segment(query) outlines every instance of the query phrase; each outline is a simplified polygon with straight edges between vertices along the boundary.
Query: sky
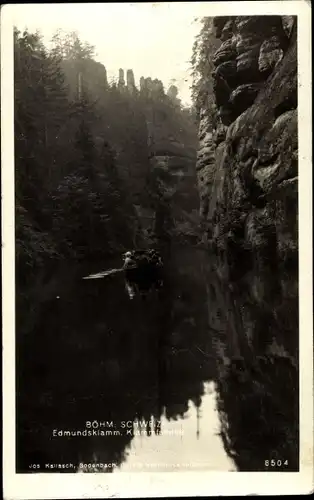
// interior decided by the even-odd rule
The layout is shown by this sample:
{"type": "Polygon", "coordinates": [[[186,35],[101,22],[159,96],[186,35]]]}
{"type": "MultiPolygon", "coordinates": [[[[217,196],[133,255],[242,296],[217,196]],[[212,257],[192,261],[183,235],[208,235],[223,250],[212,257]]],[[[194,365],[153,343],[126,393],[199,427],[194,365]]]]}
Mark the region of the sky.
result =
{"type": "Polygon", "coordinates": [[[119,68],[128,69],[133,69],[137,85],[141,76],[161,79],[166,89],[172,82],[179,88],[179,96],[184,104],[191,104],[190,87],[192,82],[190,61],[194,40],[200,29],[199,23],[195,20],[196,16],[192,8],[187,8],[181,4],[158,3],[126,4],[121,3],[111,4],[94,4],[23,4],[11,6],[13,22],[21,31],[26,27],[31,31],[40,30],[44,38],[44,42],[48,44],[54,32],[59,28],[68,31],[77,31],[81,39],[95,46],[96,59],[107,67],[108,78],[117,77],[119,68]]]}

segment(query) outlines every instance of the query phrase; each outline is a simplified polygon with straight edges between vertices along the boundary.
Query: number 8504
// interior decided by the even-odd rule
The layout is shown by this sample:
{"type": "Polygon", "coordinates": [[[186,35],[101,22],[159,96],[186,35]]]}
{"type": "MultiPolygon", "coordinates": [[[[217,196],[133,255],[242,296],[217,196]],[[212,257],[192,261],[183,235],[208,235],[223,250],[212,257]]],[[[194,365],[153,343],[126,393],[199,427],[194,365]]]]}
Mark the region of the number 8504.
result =
{"type": "Polygon", "coordinates": [[[265,466],[268,467],[272,467],[279,466],[277,467],[286,466],[288,465],[288,460],[282,461],[284,460],[277,459],[279,460],[272,459],[270,460],[265,460],[265,466]]]}

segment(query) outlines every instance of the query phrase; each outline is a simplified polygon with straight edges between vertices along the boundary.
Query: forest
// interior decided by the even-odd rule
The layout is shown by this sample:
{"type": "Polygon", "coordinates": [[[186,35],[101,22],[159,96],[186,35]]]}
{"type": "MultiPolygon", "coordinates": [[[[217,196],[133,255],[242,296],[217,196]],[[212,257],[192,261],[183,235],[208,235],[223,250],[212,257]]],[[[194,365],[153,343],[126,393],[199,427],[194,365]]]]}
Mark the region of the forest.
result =
{"type": "Polygon", "coordinates": [[[142,77],[137,89],[132,69],[127,69],[126,82],[121,68],[116,80],[108,81],[105,66],[95,60],[95,48],[80,39],[76,32],[65,33],[60,30],[55,33],[48,49],[44,44],[40,33],[14,30],[15,82],[15,127],[16,241],[17,279],[20,286],[27,289],[35,276],[44,275],[48,280],[60,262],[82,263],[102,261],[130,248],[153,246],[168,246],[172,237],[183,243],[198,240],[198,199],[194,169],[197,141],[197,130],[194,109],[182,106],[175,86],[171,85],[166,92],[161,80],[142,77]]]}

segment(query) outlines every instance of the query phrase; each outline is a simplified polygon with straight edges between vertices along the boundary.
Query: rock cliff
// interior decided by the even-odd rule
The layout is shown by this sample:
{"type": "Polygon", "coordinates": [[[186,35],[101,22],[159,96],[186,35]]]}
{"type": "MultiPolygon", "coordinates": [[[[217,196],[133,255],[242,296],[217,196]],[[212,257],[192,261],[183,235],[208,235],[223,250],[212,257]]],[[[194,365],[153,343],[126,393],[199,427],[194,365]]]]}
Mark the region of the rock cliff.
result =
{"type": "Polygon", "coordinates": [[[134,157],[130,156],[130,148],[120,147],[119,154],[125,156],[127,167],[122,174],[130,186],[130,190],[146,239],[151,244],[158,244],[150,238],[167,241],[166,247],[170,247],[170,234],[182,242],[187,238],[197,240],[196,228],[200,227],[198,213],[199,199],[195,172],[196,152],[198,140],[193,111],[182,106],[178,94],[178,89],[172,84],[166,93],[161,79],[141,76],[139,83],[139,90],[136,86],[134,74],[131,69],[127,69],[125,84],[124,69],[119,69],[118,94],[125,110],[127,110],[126,119],[130,128],[131,139],[125,146],[133,145],[134,157]]]}
{"type": "Polygon", "coordinates": [[[209,307],[210,327],[216,331],[214,340],[218,354],[218,382],[220,389],[222,419],[226,419],[226,428],[222,432],[226,445],[241,470],[263,470],[263,464],[250,461],[253,449],[262,448],[265,455],[274,453],[281,459],[288,457],[291,470],[298,468],[298,395],[298,221],[297,217],[298,199],[297,37],[296,18],[276,16],[243,16],[239,17],[220,17],[213,20],[210,36],[220,39],[220,46],[214,53],[208,45],[208,58],[212,65],[204,80],[213,91],[208,92],[199,109],[199,135],[200,145],[197,162],[197,172],[205,241],[211,259],[207,290],[209,307]],[[248,405],[250,406],[250,435],[240,426],[239,414],[244,422],[248,405]],[[279,420],[278,414],[287,416],[279,420]],[[220,337],[217,332],[225,332],[220,337]]]}
{"type": "Polygon", "coordinates": [[[252,342],[262,342],[266,349],[273,337],[295,356],[297,348],[298,245],[297,239],[298,169],[297,109],[297,31],[296,20],[279,16],[216,17],[213,22],[216,37],[221,40],[221,45],[212,56],[212,62],[215,68],[212,74],[215,105],[201,108],[199,133],[200,143],[197,165],[198,179],[201,196],[201,210],[206,229],[206,240],[218,257],[217,267],[222,279],[244,299],[244,295],[260,314],[267,314],[269,320],[263,329],[263,333],[258,334],[258,322],[251,318],[255,326],[249,335],[252,342]]]}

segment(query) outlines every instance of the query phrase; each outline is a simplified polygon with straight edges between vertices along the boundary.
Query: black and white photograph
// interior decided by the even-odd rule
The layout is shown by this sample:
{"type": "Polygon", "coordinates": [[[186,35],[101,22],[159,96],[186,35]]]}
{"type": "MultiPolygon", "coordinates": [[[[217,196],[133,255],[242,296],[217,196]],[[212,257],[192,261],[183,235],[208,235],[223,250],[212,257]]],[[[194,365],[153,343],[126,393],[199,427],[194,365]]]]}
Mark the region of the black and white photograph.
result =
{"type": "MultiPolygon", "coordinates": [[[[311,286],[311,264],[307,255],[301,260],[301,230],[311,233],[310,202],[301,210],[300,206],[311,193],[310,129],[305,122],[310,101],[310,83],[303,78],[299,59],[311,46],[299,47],[301,36],[310,30],[303,20],[312,13],[308,3],[307,2],[243,2],[271,5],[264,9],[241,9],[240,2],[198,3],[158,3],[24,4],[3,6],[10,18],[12,62],[13,89],[6,79],[11,70],[2,70],[2,147],[13,156],[6,164],[2,153],[3,330],[5,399],[10,397],[12,412],[6,411],[3,430],[13,458],[6,498],[53,498],[44,486],[40,497],[29,491],[13,493],[12,477],[47,481],[51,485],[70,476],[78,479],[92,473],[101,486],[128,477],[139,483],[159,472],[171,483],[200,476],[207,483],[211,473],[224,473],[230,485],[240,473],[261,473],[261,483],[269,472],[289,483],[290,473],[313,475],[312,409],[302,421],[302,393],[310,406],[313,386],[301,388],[301,380],[310,379],[313,354],[311,316],[303,316],[310,297],[301,298],[300,275],[303,261],[303,285],[311,286]],[[12,126],[3,116],[12,96],[12,126]],[[306,377],[300,377],[301,368],[308,369],[306,377]]],[[[257,485],[246,480],[246,494],[257,493],[257,485]]],[[[314,488],[313,479],[303,483],[307,492],[314,488]]],[[[64,490],[63,499],[78,495],[64,490]]]]}

